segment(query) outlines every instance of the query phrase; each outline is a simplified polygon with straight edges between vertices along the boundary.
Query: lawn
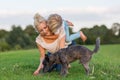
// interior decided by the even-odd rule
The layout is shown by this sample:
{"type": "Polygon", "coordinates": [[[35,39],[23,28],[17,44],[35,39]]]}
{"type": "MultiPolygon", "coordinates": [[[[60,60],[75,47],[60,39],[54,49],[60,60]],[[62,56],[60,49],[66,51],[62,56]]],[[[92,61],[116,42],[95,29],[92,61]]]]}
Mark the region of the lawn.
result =
{"type": "MultiPolygon", "coordinates": [[[[42,74],[42,73],[37,76],[33,76],[32,73],[33,75],[34,70],[36,70],[39,64],[39,53],[37,49],[25,50],[14,51],[4,52],[0,52],[0,80],[120,80],[120,44],[115,44],[117,45],[101,45],[99,50],[98,53],[94,54],[90,62],[90,66],[91,72],[89,76],[86,75],[83,66],[80,64],[78,64],[78,61],[71,63],[71,68],[69,70],[69,74],[65,77],[61,77],[59,74],[59,72],[54,71],[50,73],[42,74]]],[[[93,51],[94,47],[93,45],[84,45],[93,51]]]]}

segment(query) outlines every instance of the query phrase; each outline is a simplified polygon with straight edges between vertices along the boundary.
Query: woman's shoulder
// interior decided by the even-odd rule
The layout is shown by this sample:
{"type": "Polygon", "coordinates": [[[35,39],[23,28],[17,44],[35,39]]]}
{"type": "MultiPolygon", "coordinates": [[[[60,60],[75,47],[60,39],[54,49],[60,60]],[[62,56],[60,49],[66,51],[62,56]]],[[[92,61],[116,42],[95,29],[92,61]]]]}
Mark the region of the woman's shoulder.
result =
{"type": "Polygon", "coordinates": [[[41,39],[41,35],[40,34],[35,38],[37,39],[41,39]]]}
{"type": "Polygon", "coordinates": [[[36,43],[41,44],[43,41],[41,35],[39,34],[36,38],[36,43]]]}

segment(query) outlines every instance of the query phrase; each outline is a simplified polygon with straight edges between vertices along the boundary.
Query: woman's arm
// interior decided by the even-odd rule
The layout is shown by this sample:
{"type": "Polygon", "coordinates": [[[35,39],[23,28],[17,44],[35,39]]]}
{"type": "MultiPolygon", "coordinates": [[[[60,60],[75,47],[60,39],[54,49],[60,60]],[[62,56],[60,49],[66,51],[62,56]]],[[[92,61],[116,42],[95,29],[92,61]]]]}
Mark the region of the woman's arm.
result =
{"type": "Polygon", "coordinates": [[[42,69],[44,65],[42,64],[45,57],[45,49],[38,44],[37,45],[38,49],[40,53],[40,61],[39,65],[37,69],[33,74],[34,75],[38,75],[40,70],[41,69],[42,69]]]}

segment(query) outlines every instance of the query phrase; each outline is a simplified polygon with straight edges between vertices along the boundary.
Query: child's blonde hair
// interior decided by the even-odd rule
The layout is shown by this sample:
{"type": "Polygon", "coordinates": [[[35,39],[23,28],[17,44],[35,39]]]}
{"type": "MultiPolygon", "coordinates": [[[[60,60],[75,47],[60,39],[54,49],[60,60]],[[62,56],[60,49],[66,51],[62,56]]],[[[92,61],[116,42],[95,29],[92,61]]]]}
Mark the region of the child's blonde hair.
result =
{"type": "Polygon", "coordinates": [[[48,18],[48,22],[47,23],[50,30],[54,33],[56,32],[58,28],[62,26],[62,17],[60,15],[56,14],[51,14],[48,18]]]}

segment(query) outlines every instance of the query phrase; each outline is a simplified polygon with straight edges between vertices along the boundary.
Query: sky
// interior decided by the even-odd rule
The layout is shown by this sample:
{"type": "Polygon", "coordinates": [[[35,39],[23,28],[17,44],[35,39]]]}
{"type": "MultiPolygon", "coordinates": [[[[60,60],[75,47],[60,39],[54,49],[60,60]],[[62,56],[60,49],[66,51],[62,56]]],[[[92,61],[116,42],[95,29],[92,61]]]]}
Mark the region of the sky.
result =
{"type": "Polygon", "coordinates": [[[34,21],[33,18],[35,13],[39,13],[40,14],[47,19],[47,17],[51,14],[56,13],[61,15],[63,19],[71,21],[74,25],[73,30],[76,31],[80,30],[81,28],[88,27],[92,27],[95,25],[100,25],[104,24],[105,25],[109,28],[111,28],[112,24],[118,22],[116,23],[120,23],[120,0],[0,0],[0,29],[11,30],[11,26],[14,25],[18,26],[19,24],[24,30],[27,25],[32,24],[32,26],[34,21]]]}

